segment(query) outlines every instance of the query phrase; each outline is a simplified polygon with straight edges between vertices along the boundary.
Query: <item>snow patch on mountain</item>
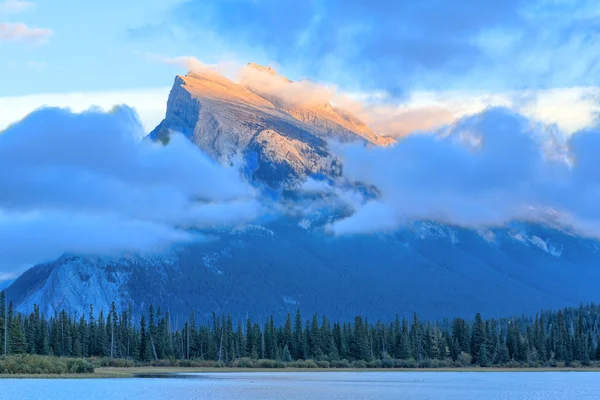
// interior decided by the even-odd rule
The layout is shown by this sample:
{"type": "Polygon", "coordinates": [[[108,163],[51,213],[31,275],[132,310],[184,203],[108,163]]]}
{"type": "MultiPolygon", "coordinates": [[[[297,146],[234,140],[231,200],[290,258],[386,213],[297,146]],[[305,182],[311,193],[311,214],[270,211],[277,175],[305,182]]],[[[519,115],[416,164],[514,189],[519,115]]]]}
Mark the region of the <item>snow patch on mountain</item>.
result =
{"type": "Polygon", "coordinates": [[[224,271],[223,270],[219,268],[218,263],[220,256],[219,254],[214,254],[212,255],[204,255],[203,258],[203,263],[205,267],[206,267],[214,273],[218,275],[223,275],[224,271]]]}
{"type": "Polygon", "coordinates": [[[486,229],[479,229],[476,231],[478,235],[486,241],[491,244],[496,244],[496,235],[492,230],[486,229]]]}
{"type": "Polygon", "coordinates": [[[311,225],[311,221],[305,217],[298,222],[298,226],[306,230],[310,229],[311,225]]]}
{"type": "Polygon", "coordinates": [[[419,238],[423,240],[429,238],[444,239],[449,240],[454,246],[460,242],[457,231],[453,229],[450,226],[438,223],[434,223],[429,221],[425,221],[417,224],[417,230],[419,238]]]}
{"type": "Polygon", "coordinates": [[[545,240],[538,236],[534,235],[529,236],[525,233],[521,232],[513,232],[509,233],[510,237],[526,246],[532,245],[551,255],[555,257],[559,257],[562,255],[564,247],[562,244],[553,242],[549,239],[545,240]]]}
{"type": "Polygon", "coordinates": [[[265,237],[272,237],[276,234],[272,230],[260,225],[252,224],[243,224],[245,225],[240,225],[232,229],[231,229],[230,233],[234,235],[253,235],[265,237]]]}
{"type": "Polygon", "coordinates": [[[283,298],[283,302],[286,304],[290,305],[294,305],[295,306],[299,304],[299,302],[298,302],[291,297],[289,296],[284,296],[283,298]]]}

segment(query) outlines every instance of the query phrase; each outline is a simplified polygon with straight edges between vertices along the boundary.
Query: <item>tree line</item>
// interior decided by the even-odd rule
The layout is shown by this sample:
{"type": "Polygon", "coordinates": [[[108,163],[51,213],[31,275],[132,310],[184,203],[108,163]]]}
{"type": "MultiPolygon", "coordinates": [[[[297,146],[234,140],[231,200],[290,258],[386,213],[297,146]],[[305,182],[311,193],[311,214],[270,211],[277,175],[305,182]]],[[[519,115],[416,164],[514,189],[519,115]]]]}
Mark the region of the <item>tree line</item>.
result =
{"type": "Polygon", "coordinates": [[[346,360],[354,366],[477,366],[570,366],[587,365],[600,360],[600,307],[594,304],[555,311],[543,311],[533,318],[524,316],[515,318],[485,319],[477,313],[473,320],[458,318],[434,322],[421,321],[416,312],[410,320],[397,317],[389,322],[375,321],[359,316],[348,322],[330,321],[326,316],[304,319],[299,311],[288,316],[284,324],[275,324],[273,315],[262,322],[247,320],[234,322],[231,316],[212,314],[212,323],[196,323],[193,312],[180,328],[175,328],[168,311],[150,305],[147,312],[135,319],[131,308],[118,311],[113,303],[106,316],[102,310],[96,313],[91,305],[88,314],[73,318],[64,310],[53,316],[43,315],[37,305],[30,314],[16,312],[11,302],[7,302],[5,292],[0,292],[0,350],[5,355],[30,354],[77,358],[102,357],[148,362],[159,360],[210,360],[229,365],[240,359],[273,360],[284,363],[299,360],[312,360],[332,363],[346,360]]]}

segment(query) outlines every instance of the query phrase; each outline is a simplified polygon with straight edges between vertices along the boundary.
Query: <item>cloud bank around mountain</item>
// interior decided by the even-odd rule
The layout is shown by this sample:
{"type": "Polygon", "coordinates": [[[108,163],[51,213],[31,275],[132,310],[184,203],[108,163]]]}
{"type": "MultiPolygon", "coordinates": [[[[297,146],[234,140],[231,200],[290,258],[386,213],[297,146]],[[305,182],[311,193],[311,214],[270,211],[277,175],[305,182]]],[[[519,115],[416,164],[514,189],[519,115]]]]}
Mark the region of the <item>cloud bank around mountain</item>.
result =
{"type": "Polygon", "coordinates": [[[408,136],[389,148],[369,148],[357,145],[338,146],[337,151],[344,162],[344,176],[350,180],[375,185],[381,193],[377,199],[363,201],[358,205],[354,203],[354,214],[337,222],[329,227],[337,234],[346,234],[391,231],[415,220],[429,220],[475,228],[503,225],[511,221],[520,220],[543,221],[573,228],[579,233],[600,238],[600,175],[597,165],[597,155],[600,150],[600,128],[589,128],[567,137],[556,130],[530,120],[506,108],[492,108],[481,113],[464,118],[445,129],[434,133],[408,136]]]}
{"type": "Polygon", "coordinates": [[[159,250],[176,242],[187,242],[199,239],[187,229],[230,225],[256,217],[260,207],[253,190],[242,178],[237,168],[218,165],[181,135],[173,135],[167,146],[139,139],[144,132],[134,112],[123,105],[107,113],[97,110],[91,110],[77,114],[63,109],[48,108],[38,110],[0,134],[0,186],[3,194],[0,198],[0,272],[13,272],[27,265],[53,259],[64,253],[111,254],[159,250]]]}

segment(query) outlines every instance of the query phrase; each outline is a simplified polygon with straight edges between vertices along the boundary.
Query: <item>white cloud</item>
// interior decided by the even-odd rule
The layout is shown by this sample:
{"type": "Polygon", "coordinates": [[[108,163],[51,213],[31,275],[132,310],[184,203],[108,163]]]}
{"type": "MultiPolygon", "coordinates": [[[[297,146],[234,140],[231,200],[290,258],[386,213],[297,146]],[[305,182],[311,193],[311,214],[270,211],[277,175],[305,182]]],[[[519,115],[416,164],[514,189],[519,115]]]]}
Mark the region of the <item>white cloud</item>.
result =
{"type": "Polygon", "coordinates": [[[7,0],[0,3],[0,14],[14,14],[19,13],[30,10],[35,7],[34,3],[28,1],[18,0],[7,0]]]}
{"type": "Polygon", "coordinates": [[[153,130],[165,116],[169,87],[149,88],[151,89],[108,92],[92,92],[70,93],[42,94],[8,97],[0,97],[0,107],[3,111],[0,115],[0,132],[11,124],[23,118],[40,107],[53,107],[68,108],[75,112],[80,112],[88,109],[93,106],[107,111],[116,105],[125,104],[135,109],[146,132],[153,130]]]}
{"type": "Polygon", "coordinates": [[[19,275],[13,273],[0,273],[0,282],[1,282],[14,279],[19,275]]]}
{"type": "Polygon", "coordinates": [[[40,109],[0,134],[0,184],[3,194],[0,199],[0,272],[17,272],[24,266],[55,258],[64,253],[111,254],[126,251],[150,251],[163,248],[175,242],[196,240],[187,228],[196,228],[226,226],[254,218],[260,209],[253,190],[242,178],[237,168],[219,166],[181,135],[174,135],[167,146],[139,139],[144,132],[132,110],[121,106],[108,113],[89,111],[78,114],[59,109],[40,109]]]}
{"type": "Polygon", "coordinates": [[[40,28],[31,28],[22,23],[0,23],[0,42],[22,42],[34,44],[42,44],[55,33],[50,29],[40,28]]]}
{"type": "Polygon", "coordinates": [[[588,129],[566,137],[505,108],[493,108],[466,118],[437,134],[410,135],[389,148],[367,148],[357,145],[339,148],[346,177],[351,180],[375,185],[382,194],[376,199],[351,204],[355,211],[351,216],[332,224],[331,229],[338,234],[389,231],[415,220],[430,220],[470,227],[501,226],[513,220],[540,220],[571,227],[581,234],[600,237],[600,176],[597,171],[597,155],[600,150],[600,129],[588,129]]]}

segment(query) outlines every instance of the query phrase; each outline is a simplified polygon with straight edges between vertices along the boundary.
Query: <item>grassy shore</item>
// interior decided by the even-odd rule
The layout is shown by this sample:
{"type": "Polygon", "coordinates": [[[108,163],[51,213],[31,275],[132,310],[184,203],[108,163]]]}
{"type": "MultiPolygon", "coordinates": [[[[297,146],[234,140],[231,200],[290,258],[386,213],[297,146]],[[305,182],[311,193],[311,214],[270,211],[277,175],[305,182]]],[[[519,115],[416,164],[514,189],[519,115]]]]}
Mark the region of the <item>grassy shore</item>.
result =
{"type": "Polygon", "coordinates": [[[228,373],[267,372],[271,373],[284,372],[317,372],[321,373],[350,372],[412,372],[416,373],[427,372],[562,372],[575,371],[600,372],[600,363],[595,362],[583,367],[578,363],[566,366],[564,362],[545,366],[518,365],[514,363],[500,367],[476,367],[466,363],[450,365],[433,365],[429,362],[422,365],[409,361],[397,360],[383,368],[381,360],[378,364],[359,362],[349,362],[345,360],[330,362],[325,361],[301,360],[286,363],[272,360],[254,360],[247,358],[241,358],[227,365],[221,362],[201,360],[158,360],[151,363],[142,364],[126,359],[94,358],[68,358],[24,354],[0,358],[0,378],[122,378],[145,377],[166,377],[179,373],[228,373]]]}
{"type": "Polygon", "coordinates": [[[383,368],[351,368],[329,369],[297,368],[285,368],[281,369],[261,368],[188,368],[166,367],[145,367],[123,368],[98,368],[95,374],[113,377],[134,377],[155,376],[183,373],[246,373],[267,372],[271,373],[292,372],[332,373],[341,372],[412,372],[416,373],[429,372],[480,372],[484,373],[489,372],[600,372],[600,368],[485,368],[477,367],[455,368],[430,368],[426,369],[404,368],[395,369],[383,368]]]}
{"type": "Polygon", "coordinates": [[[506,372],[511,373],[550,372],[600,372],[600,368],[484,368],[476,367],[454,368],[407,368],[403,369],[371,368],[318,369],[308,368],[286,368],[282,369],[262,368],[222,368],[192,367],[188,368],[180,367],[134,367],[128,368],[108,367],[96,368],[95,373],[85,374],[16,374],[12,375],[0,374],[0,379],[97,379],[165,377],[181,373],[249,373],[266,372],[271,373],[294,372],[330,373],[349,372],[408,372],[413,373],[436,372],[454,372],[463,373],[467,372],[488,373],[506,372]]]}

